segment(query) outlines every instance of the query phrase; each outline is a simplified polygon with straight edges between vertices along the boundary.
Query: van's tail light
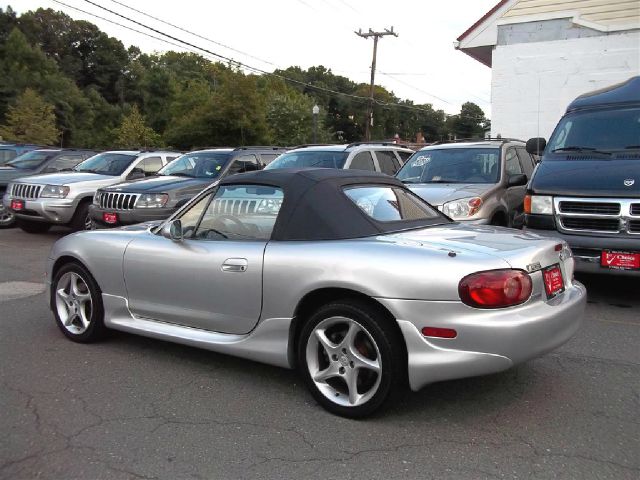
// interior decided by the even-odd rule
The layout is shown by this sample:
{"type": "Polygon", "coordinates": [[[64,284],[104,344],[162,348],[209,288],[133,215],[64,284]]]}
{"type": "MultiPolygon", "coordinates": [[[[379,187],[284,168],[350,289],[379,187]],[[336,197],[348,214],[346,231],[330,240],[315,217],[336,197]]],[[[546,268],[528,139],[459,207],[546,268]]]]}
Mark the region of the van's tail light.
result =
{"type": "Polygon", "coordinates": [[[523,270],[505,269],[474,273],[463,278],[459,283],[458,289],[461,300],[469,306],[480,308],[499,308],[517,305],[523,303],[530,297],[532,290],[532,283],[530,275],[523,270]]]}

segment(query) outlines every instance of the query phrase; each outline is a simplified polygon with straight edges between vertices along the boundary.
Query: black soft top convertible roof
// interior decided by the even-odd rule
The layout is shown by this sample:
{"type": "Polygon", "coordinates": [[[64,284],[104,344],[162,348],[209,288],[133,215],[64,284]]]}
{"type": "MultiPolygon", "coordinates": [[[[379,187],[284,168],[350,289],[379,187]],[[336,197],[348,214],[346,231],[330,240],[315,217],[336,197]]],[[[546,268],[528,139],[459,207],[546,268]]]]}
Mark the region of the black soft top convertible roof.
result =
{"type": "Polygon", "coordinates": [[[378,222],[364,213],[358,206],[345,195],[343,188],[350,186],[386,185],[403,189],[423,203],[421,199],[413,194],[396,178],[384,174],[361,171],[321,168],[312,169],[284,169],[268,170],[232,175],[222,180],[219,185],[223,186],[240,185],[257,185],[277,187],[284,191],[284,200],[271,236],[272,240],[332,240],[358,238],[445,223],[449,223],[448,219],[440,214],[437,218],[406,221],[378,222]]]}

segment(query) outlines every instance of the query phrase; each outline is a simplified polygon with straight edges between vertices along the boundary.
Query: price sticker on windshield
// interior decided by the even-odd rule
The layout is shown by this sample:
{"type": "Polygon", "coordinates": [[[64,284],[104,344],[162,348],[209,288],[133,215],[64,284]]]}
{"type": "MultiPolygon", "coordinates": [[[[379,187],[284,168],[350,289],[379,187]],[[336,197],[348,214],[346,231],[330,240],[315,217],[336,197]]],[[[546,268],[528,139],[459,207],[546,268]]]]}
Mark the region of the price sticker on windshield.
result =
{"type": "Polygon", "coordinates": [[[429,156],[420,156],[413,162],[412,166],[416,167],[421,166],[423,166],[431,162],[431,157],[429,156]]]}

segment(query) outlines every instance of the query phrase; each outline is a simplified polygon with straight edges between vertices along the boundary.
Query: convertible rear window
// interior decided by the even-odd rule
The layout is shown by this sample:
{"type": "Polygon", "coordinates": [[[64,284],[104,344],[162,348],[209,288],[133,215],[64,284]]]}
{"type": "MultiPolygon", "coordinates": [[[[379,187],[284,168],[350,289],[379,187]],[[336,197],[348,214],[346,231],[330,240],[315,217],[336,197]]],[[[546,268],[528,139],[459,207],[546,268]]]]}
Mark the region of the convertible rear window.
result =
{"type": "Polygon", "coordinates": [[[345,187],[344,191],[348,198],[356,204],[367,215],[377,221],[384,222],[424,220],[442,218],[441,214],[435,209],[415,195],[408,191],[398,187],[386,186],[345,187]]]}

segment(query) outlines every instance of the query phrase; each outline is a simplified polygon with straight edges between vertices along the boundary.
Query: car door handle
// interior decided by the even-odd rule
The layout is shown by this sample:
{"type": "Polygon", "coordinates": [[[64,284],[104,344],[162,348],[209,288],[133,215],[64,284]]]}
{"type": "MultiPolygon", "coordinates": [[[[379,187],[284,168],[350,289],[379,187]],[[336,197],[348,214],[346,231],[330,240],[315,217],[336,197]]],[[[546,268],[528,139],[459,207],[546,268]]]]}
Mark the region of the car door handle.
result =
{"type": "Polygon", "coordinates": [[[243,258],[228,258],[222,265],[222,272],[245,272],[248,267],[248,261],[243,258]]]}

